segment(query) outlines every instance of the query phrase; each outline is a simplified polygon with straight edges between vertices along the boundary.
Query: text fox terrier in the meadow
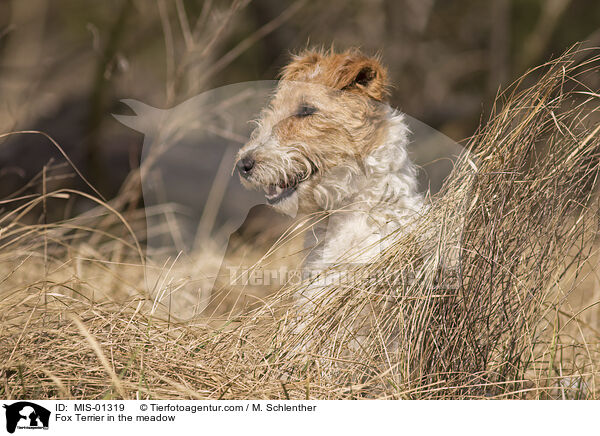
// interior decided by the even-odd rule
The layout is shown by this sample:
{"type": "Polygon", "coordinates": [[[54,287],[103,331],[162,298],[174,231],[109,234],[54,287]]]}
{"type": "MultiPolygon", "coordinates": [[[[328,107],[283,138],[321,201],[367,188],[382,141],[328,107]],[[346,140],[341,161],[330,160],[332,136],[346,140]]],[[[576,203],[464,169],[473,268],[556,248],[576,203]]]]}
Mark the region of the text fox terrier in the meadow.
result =
{"type": "Polygon", "coordinates": [[[365,56],[355,49],[343,53],[308,51],[296,56],[283,70],[275,95],[268,106],[262,112],[249,142],[239,151],[236,166],[244,186],[251,189],[264,189],[267,202],[281,212],[292,215],[325,212],[330,216],[320,230],[309,232],[307,238],[316,238],[316,248],[307,258],[305,267],[313,271],[320,271],[347,258],[351,262],[369,262],[380,248],[381,239],[393,232],[402,232],[423,208],[423,197],[418,193],[417,170],[408,157],[407,148],[409,132],[403,114],[385,104],[387,95],[387,72],[377,59],[365,56]]]}

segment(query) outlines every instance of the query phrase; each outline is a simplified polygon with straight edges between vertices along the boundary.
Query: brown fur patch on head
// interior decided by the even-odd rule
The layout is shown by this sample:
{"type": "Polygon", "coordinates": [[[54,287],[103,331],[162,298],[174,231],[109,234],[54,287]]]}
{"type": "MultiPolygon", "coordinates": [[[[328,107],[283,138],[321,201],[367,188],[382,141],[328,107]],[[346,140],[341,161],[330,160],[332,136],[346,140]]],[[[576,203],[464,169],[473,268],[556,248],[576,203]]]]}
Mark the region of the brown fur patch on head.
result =
{"type": "Polygon", "coordinates": [[[332,88],[361,94],[378,101],[385,101],[389,93],[388,89],[387,72],[378,59],[366,56],[356,49],[352,49],[341,53],[336,53],[332,51],[324,52],[316,50],[307,50],[293,57],[292,62],[282,69],[281,80],[317,83],[332,88]]]}

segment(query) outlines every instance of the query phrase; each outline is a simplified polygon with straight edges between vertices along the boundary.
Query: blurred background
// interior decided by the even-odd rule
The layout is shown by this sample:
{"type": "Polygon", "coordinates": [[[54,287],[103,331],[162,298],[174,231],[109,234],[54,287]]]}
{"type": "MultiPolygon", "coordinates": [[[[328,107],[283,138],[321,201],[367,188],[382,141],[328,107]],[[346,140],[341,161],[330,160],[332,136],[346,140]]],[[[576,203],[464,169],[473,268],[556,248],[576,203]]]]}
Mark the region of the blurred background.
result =
{"type": "MultiPolygon", "coordinates": [[[[160,108],[172,107],[203,91],[238,82],[274,79],[291,54],[308,46],[360,47],[369,54],[379,54],[389,69],[393,89],[391,104],[459,142],[470,136],[488,112],[499,89],[507,85],[531,68],[564,51],[579,40],[591,46],[600,44],[600,3],[578,0],[456,0],[452,1],[418,0],[289,1],[269,0],[105,0],[101,2],[74,0],[0,0],[0,134],[22,130],[40,130],[51,136],[107,200],[117,195],[130,171],[139,165],[143,136],[117,122],[110,113],[130,114],[130,110],[119,99],[132,98],[160,108]]],[[[49,161],[55,166],[54,189],[67,182],[85,188],[78,178],[59,170],[65,160],[48,139],[38,135],[13,135],[0,138],[0,193],[4,197],[27,184],[49,161]]],[[[87,207],[79,201],[59,213],[72,214],[87,207]]]]}

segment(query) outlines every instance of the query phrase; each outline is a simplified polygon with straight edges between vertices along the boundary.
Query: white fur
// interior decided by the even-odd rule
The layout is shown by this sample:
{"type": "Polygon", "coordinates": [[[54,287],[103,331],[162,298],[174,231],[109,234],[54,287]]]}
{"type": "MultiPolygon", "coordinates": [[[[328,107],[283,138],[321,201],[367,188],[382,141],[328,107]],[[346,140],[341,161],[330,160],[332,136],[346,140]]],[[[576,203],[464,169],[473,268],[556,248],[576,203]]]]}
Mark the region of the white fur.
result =
{"type": "Polygon", "coordinates": [[[388,134],[385,143],[365,157],[361,170],[354,165],[342,166],[333,171],[329,171],[315,190],[315,198],[324,209],[332,211],[326,224],[309,233],[305,246],[313,248],[313,253],[308,257],[305,267],[312,274],[324,271],[331,265],[346,262],[354,264],[372,261],[385,246],[387,242],[384,238],[394,232],[401,232],[408,229],[411,223],[423,209],[423,196],[418,193],[417,172],[416,168],[409,158],[407,148],[409,131],[402,114],[390,108],[388,134]]]}

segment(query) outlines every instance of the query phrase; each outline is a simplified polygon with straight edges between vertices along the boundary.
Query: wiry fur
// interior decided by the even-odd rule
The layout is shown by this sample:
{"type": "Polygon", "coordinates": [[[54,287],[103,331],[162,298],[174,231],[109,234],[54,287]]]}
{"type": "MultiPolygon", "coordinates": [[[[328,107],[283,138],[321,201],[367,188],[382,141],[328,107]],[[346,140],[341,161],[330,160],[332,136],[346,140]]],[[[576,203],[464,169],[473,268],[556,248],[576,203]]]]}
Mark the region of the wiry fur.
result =
{"type": "Polygon", "coordinates": [[[384,104],[387,94],[387,73],[377,59],[366,57],[356,50],[340,53],[309,51],[295,57],[285,69],[275,95],[268,107],[264,109],[250,140],[239,152],[238,160],[251,159],[252,169],[243,173],[242,181],[246,187],[274,192],[276,184],[285,197],[277,201],[274,208],[291,215],[325,211],[330,213],[326,226],[309,233],[308,245],[319,246],[307,260],[306,267],[313,271],[320,271],[345,259],[354,262],[365,261],[372,257],[383,237],[395,231],[402,231],[422,208],[423,200],[417,189],[416,171],[407,154],[408,130],[403,114],[384,104]]]}

